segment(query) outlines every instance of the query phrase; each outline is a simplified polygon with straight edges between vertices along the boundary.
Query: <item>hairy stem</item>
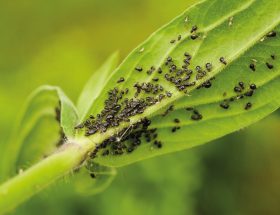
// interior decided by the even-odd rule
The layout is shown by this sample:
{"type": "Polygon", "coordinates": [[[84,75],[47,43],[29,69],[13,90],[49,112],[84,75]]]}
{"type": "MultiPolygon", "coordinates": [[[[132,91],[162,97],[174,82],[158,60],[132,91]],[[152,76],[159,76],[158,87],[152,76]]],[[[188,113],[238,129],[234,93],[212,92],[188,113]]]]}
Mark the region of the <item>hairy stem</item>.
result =
{"type": "Polygon", "coordinates": [[[6,182],[0,186],[0,214],[5,213],[13,209],[26,200],[47,186],[51,184],[71,171],[79,166],[84,159],[90,149],[94,148],[95,143],[84,143],[86,144],[67,143],[58,151],[35,165],[6,182]]]}

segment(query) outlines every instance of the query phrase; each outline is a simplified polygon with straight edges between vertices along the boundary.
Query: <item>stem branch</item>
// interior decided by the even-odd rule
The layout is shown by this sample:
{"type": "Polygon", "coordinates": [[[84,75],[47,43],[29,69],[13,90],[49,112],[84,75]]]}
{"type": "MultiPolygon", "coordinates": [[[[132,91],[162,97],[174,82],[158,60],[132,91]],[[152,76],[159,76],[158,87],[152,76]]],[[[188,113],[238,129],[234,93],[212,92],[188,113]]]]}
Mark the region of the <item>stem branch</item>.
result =
{"type": "Polygon", "coordinates": [[[58,179],[62,177],[80,165],[89,150],[93,148],[95,144],[91,143],[83,144],[67,143],[57,152],[38,163],[25,171],[19,174],[13,178],[9,180],[0,186],[0,214],[5,213],[13,209],[26,200],[47,186],[54,182],[58,179]]]}

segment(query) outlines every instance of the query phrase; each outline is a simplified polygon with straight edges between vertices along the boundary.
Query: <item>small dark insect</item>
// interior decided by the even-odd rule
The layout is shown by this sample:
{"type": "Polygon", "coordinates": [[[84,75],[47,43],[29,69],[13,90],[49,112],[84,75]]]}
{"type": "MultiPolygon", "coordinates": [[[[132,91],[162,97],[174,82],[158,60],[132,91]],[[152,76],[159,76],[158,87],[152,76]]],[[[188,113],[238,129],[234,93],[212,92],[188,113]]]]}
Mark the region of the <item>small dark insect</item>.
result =
{"type": "Polygon", "coordinates": [[[195,109],[192,107],[187,107],[186,110],[189,111],[193,111],[195,109]]]}
{"type": "Polygon", "coordinates": [[[250,87],[250,89],[254,90],[258,88],[257,87],[255,84],[251,84],[250,87]]]}
{"type": "Polygon", "coordinates": [[[116,82],[119,83],[124,82],[126,80],[122,77],[116,82]]]}
{"type": "Polygon", "coordinates": [[[212,85],[213,84],[209,81],[206,81],[203,85],[203,87],[207,88],[207,89],[211,87],[212,85]]]}
{"type": "Polygon", "coordinates": [[[172,62],[172,57],[168,56],[170,57],[167,57],[167,61],[170,62],[172,62]]]}
{"type": "Polygon", "coordinates": [[[157,82],[159,79],[160,78],[153,78],[153,81],[157,82]]]}
{"type": "Polygon", "coordinates": [[[273,69],[275,67],[273,65],[267,62],[266,65],[268,68],[269,69],[273,69]]]}
{"type": "Polygon", "coordinates": [[[227,63],[224,57],[222,57],[218,60],[221,60],[219,61],[225,65],[227,65],[227,63]]]}
{"type": "Polygon", "coordinates": [[[159,66],[158,71],[158,73],[161,74],[162,72],[162,70],[159,66]]]}
{"type": "Polygon", "coordinates": [[[90,173],[90,177],[94,179],[96,178],[96,175],[94,173],[90,173]]]}
{"type": "Polygon", "coordinates": [[[269,32],[266,36],[269,37],[276,37],[277,35],[278,34],[274,31],[269,32]]]}
{"type": "Polygon", "coordinates": [[[197,31],[198,27],[195,25],[193,26],[192,27],[192,28],[190,32],[193,33],[196,31],[197,31]]]}
{"type": "Polygon", "coordinates": [[[249,110],[252,106],[252,103],[248,102],[245,106],[245,110],[249,110]]]}
{"type": "Polygon", "coordinates": [[[224,102],[220,104],[220,107],[224,109],[228,109],[229,108],[229,104],[225,102],[224,102]]]}
{"type": "Polygon", "coordinates": [[[172,93],[168,91],[167,90],[166,95],[167,97],[171,97],[172,95],[172,93]]]}
{"type": "Polygon", "coordinates": [[[276,58],[274,54],[272,54],[271,57],[274,61],[275,59],[276,58]]]}
{"type": "Polygon", "coordinates": [[[178,35],[178,41],[180,41],[182,37],[181,35],[178,35]]]}
{"type": "Polygon", "coordinates": [[[253,97],[254,92],[255,91],[251,90],[247,92],[246,91],[245,96],[251,97],[252,95],[253,97]]]}
{"type": "Polygon", "coordinates": [[[177,128],[178,127],[173,127],[171,131],[174,133],[175,131],[176,133],[177,128]]]}
{"type": "Polygon", "coordinates": [[[191,56],[189,53],[185,52],[184,55],[185,56],[187,60],[191,60],[192,57],[191,56]]]}
{"type": "Polygon", "coordinates": [[[245,86],[244,82],[239,82],[239,86],[243,89],[245,88],[245,86]]]}
{"type": "Polygon", "coordinates": [[[202,70],[200,66],[196,66],[196,71],[201,71],[202,70]]]}
{"type": "Polygon", "coordinates": [[[135,70],[140,72],[144,69],[142,67],[136,67],[135,70]]]}
{"type": "Polygon", "coordinates": [[[206,67],[207,71],[211,71],[212,68],[212,64],[210,63],[206,63],[206,67]]]}
{"type": "Polygon", "coordinates": [[[193,34],[192,36],[191,34],[191,39],[194,40],[198,38],[198,35],[197,34],[193,34]]]}
{"type": "Polygon", "coordinates": [[[192,114],[191,119],[197,121],[201,120],[203,118],[201,114],[197,113],[193,113],[195,114],[192,114]]]}
{"type": "Polygon", "coordinates": [[[174,120],[175,123],[180,123],[180,120],[176,118],[174,120]]]}
{"type": "Polygon", "coordinates": [[[234,91],[238,93],[242,92],[242,88],[237,86],[235,88],[234,86],[234,91]]]}
{"type": "Polygon", "coordinates": [[[252,71],[256,71],[256,67],[254,63],[251,63],[249,66],[249,67],[252,71]]]}
{"type": "Polygon", "coordinates": [[[173,44],[177,41],[173,39],[173,40],[170,41],[171,44],[173,44]]]}

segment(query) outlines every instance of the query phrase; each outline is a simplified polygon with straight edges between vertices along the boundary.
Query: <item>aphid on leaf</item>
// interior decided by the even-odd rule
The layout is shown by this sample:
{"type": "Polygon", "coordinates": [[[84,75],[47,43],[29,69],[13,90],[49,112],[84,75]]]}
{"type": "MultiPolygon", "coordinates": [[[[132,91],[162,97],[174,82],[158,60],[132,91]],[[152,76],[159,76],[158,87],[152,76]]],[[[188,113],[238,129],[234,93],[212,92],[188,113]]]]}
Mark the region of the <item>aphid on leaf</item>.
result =
{"type": "Polygon", "coordinates": [[[195,25],[193,26],[192,27],[192,28],[190,32],[193,33],[196,31],[197,31],[198,27],[195,25]]]}
{"type": "Polygon", "coordinates": [[[212,64],[210,63],[206,63],[205,68],[206,66],[207,71],[209,71],[210,72],[212,68],[212,64]]]}
{"type": "Polygon", "coordinates": [[[256,65],[253,63],[252,62],[249,66],[249,67],[252,71],[256,71],[256,65]]]}
{"type": "Polygon", "coordinates": [[[192,114],[191,119],[195,121],[198,121],[202,119],[203,118],[201,114],[197,113],[193,113],[195,114],[192,114]]]}
{"type": "Polygon", "coordinates": [[[265,36],[270,37],[276,37],[277,35],[276,31],[272,31],[270,32],[265,36]]]}
{"type": "Polygon", "coordinates": [[[160,78],[153,78],[153,81],[157,82],[159,79],[160,78]]]}
{"type": "Polygon", "coordinates": [[[229,105],[227,102],[224,102],[220,104],[220,107],[224,109],[229,109],[230,106],[229,105]]]}
{"type": "Polygon", "coordinates": [[[224,63],[222,64],[227,65],[227,62],[224,57],[220,57],[220,59],[219,59],[221,63],[224,63]]]}
{"type": "Polygon", "coordinates": [[[119,83],[124,82],[126,80],[122,77],[116,82],[119,83]]]}
{"type": "Polygon", "coordinates": [[[192,34],[191,37],[192,40],[196,40],[198,37],[198,35],[196,34],[192,34]]]}
{"type": "Polygon", "coordinates": [[[246,102],[245,109],[246,110],[248,110],[252,108],[252,103],[248,102],[247,104],[246,102]]]}
{"type": "Polygon", "coordinates": [[[234,86],[234,90],[237,94],[238,93],[242,92],[242,88],[238,86],[236,86],[235,88],[234,86]]]}
{"type": "Polygon", "coordinates": [[[273,69],[275,67],[273,65],[267,62],[266,61],[266,65],[268,69],[273,69]]]}
{"type": "Polygon", "coordinates": [[[173,44],[177,41],[173,39],[169,42],[172,44],[173,44]]]}
{"type": "Polygon", "coordinates": [[[250,89],[255,90],[257,89],[257,86],[255,84],[251,84],[250,87],[250,89]]]}
{"type": "Polygon", "coordinates": [[[143,71],[143,68],[138,66],[138,67],[135,68],[135,70],[140,72],[143,71]]]}
{"type": "Polygon", "coordinates": [[[90,177],[94,179],[96,178],[96,175],[94,173],[90,173],[90,177]]]}
{"type": "Polygon", "coordinates": [[[244,89],[245,87],[245,86],[244,82],[241,81],[238,83],[241,88],[244,89]]]}

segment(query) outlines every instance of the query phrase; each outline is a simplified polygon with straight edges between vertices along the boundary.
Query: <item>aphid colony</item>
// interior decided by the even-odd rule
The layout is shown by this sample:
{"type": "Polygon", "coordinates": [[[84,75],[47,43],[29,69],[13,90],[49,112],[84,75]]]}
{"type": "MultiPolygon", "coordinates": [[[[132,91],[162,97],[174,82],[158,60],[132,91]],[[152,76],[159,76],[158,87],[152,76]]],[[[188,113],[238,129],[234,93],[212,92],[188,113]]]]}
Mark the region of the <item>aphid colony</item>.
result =
{"type": "MultiPolygon", "coordinates": [[[[85,129],[85,136],[89,136],[99,132],[104,133],[110,128],[116,127],[123,122],[130,122],[130,118],[143,113],[149,107],[159,103],[163,100],[172,97],[173,93],[165,90],[163,86],[157,83],[160,80],[165,80],[177,90],[186,94],[188,93],[188,88],[210,88],[212,85],[213,77],[201,83],[200,79],[206,79],[207,74],[213,70],[213,65],[209,62],[202,66],[197,65],[194,70],[190,69],[192,57],[188,52],[184,53],[183,61],[181,65],[176,64],[171,56],[167,57],[163,66],[158,68],[151,66],[145,73],[143,67],[140,65],[134,68],[135,72],[142,73],[149,76],[157,74],[164,77],[160,78],[152,76],[151,82],[135,83],[129,88],[122,90],[116,87],[108,92],[108,97],[104,103],[104,108],[100,113],[95,116],[91,116],[83,123],[77,126],[76,129],[85,129]],[[133,95],[132,99],[130,95],[133,95]]],[[[138,122],[131,124],[116,134],[107,139],[97,146],[94,151],[89,156],[94,159],[99,151],[102,156],[113,155],[119,155],[133,152],[143,142],[152,143],[152,147],[161,148],[164,144],[156,138],[158,138],[157,129],[155,128],[150,129],[151,121],[145,117],[138,121],[138,122]]],[[[253,96],[257,86],[253,83],[248,86],[241,81],[232,89],[237,95],[231,98],[224,100],[219,106],[224,109],[230,109],[230,103],[243,98],[253,96]]],[[[196,121],[202,120],[203,116],[198,110],[192,107],[187,107],[186,110],[191,113],[190,119],[196,121]]],[[[195,24],[191,29],[190,33],[190,37],[193,41],[198,38],[198,28],[195,24]]],[[[175,118],[173,122],[174,126],[170,132],[175,132],[180,129],[180,119],[175,118]]],[[[164,117],[174,110],[174,105],[170,105],[161,115],[164,117]]],[[[252,61],[249,65],[250,69],[255,72],[257,68],[256,61],[252,61]]],[[[228,64],[227,59],[223,56],[216,60],[224,65],[228,64]]],[[[177,38],[170,41],[172,45],[178,41],[182,40],[182,36],[178,34],[177,38]]],[[[243,109],[248,110],[252,108],[252,103],[248,102],[243,109]]],[[[123,84],[125,77],[120,77],[115,84],[123,84]]],[[[273,31],[265,35],[268,37],[275,37],[277,33],[273,31]]],[[[267,61],[266,65],[269,70],[275,67],[267,61]]],[[[270,59],[275,60],[276,56],[272,54],[270,59]]],[[[142,48],[139,53],[143,52],[145,48],[142,48]]],[[[232,25],[232,17],[229,24],[232,25]]],[[[225,91],[224,96],[228,95],[225,91]]]]}

